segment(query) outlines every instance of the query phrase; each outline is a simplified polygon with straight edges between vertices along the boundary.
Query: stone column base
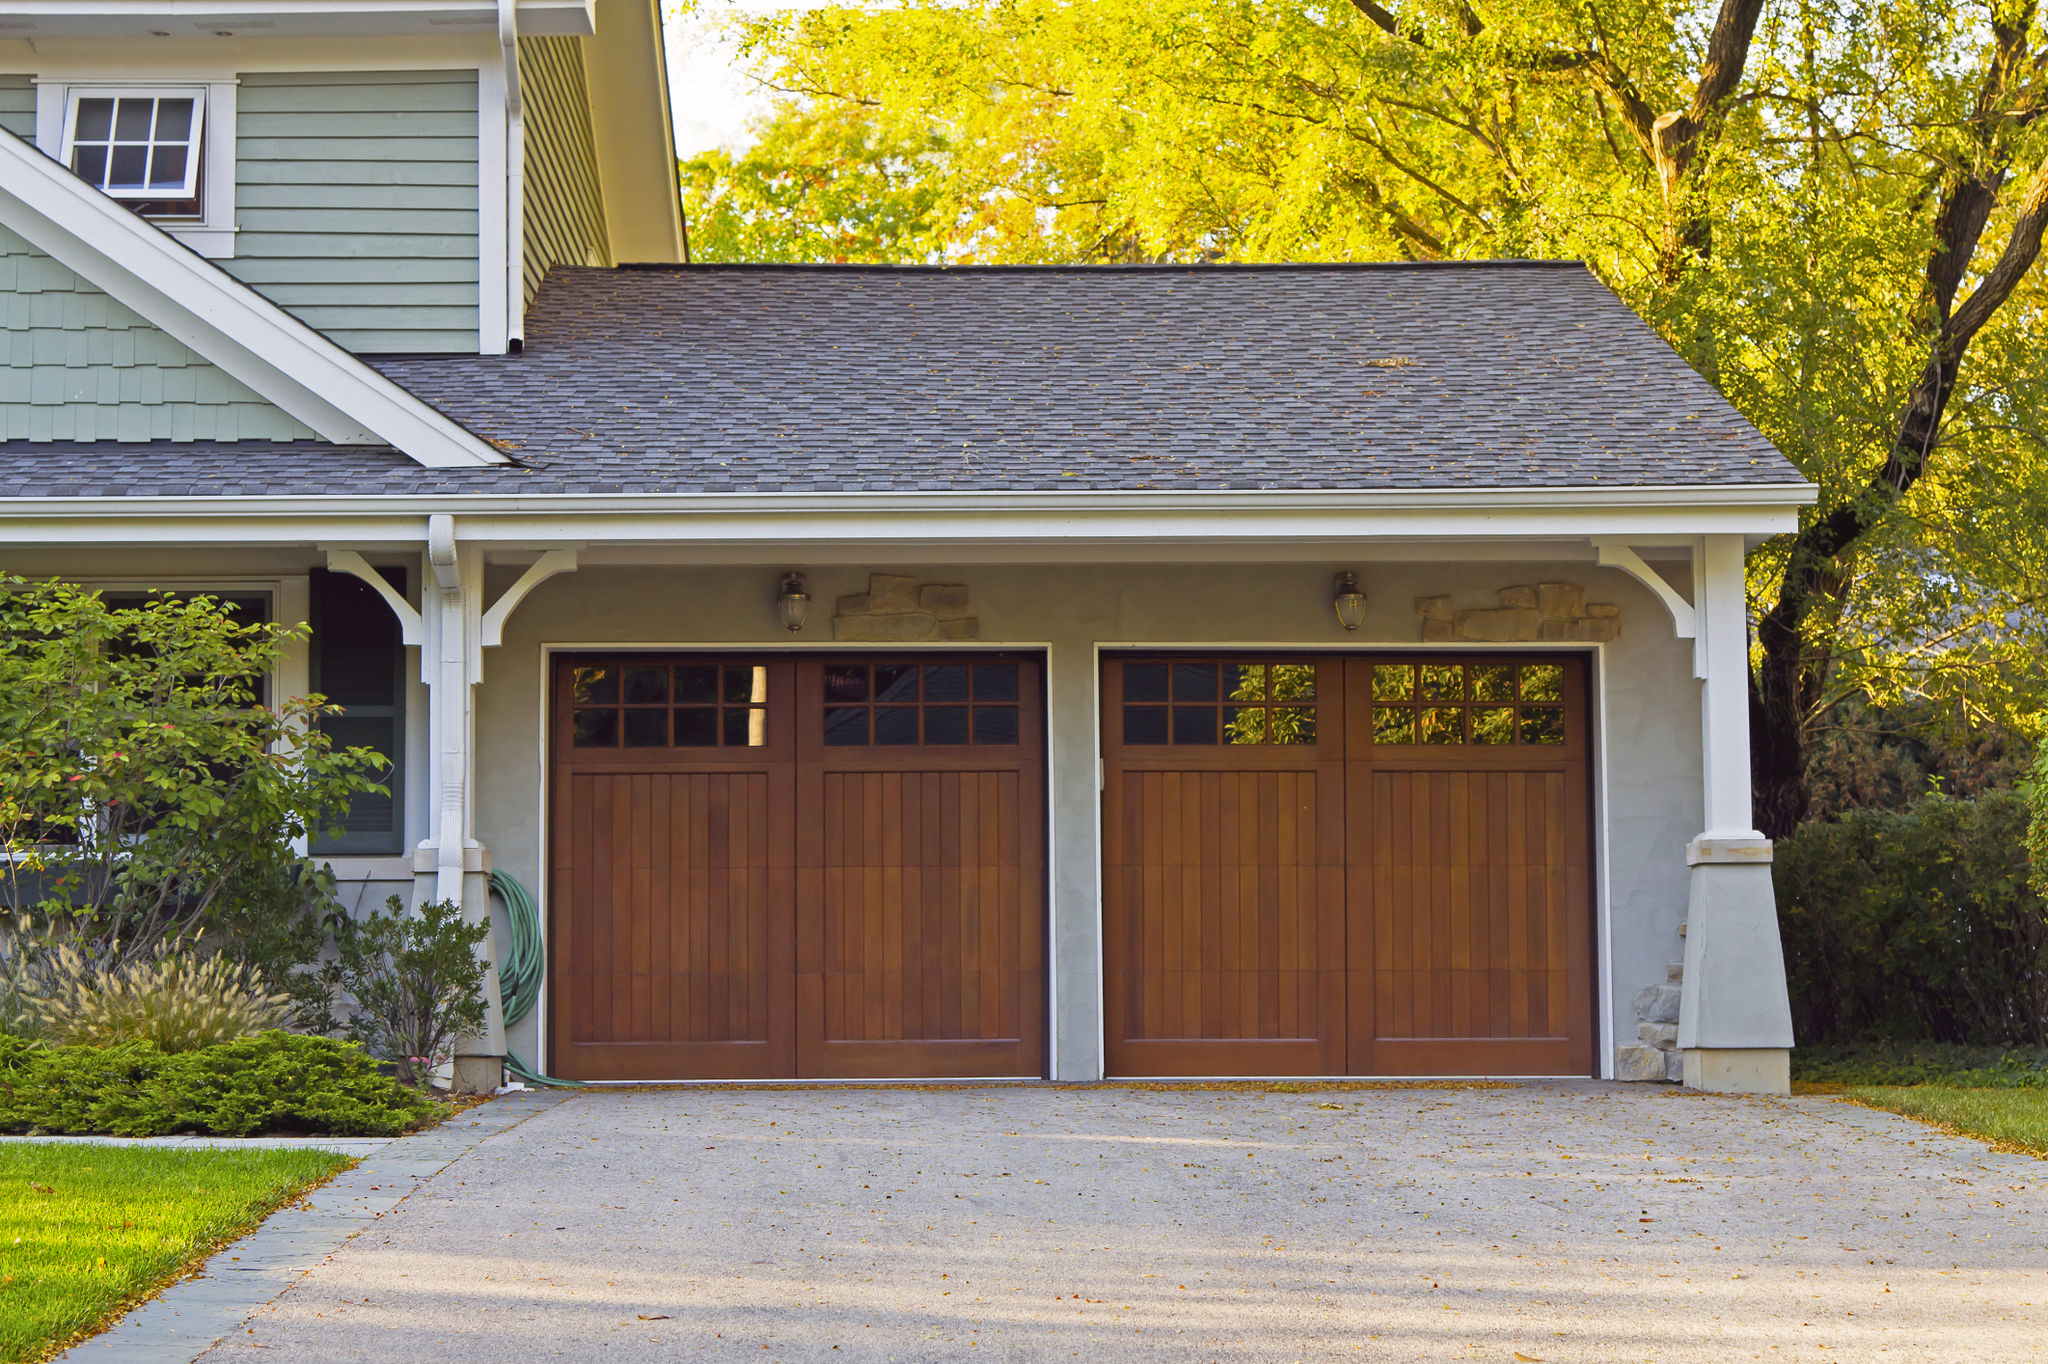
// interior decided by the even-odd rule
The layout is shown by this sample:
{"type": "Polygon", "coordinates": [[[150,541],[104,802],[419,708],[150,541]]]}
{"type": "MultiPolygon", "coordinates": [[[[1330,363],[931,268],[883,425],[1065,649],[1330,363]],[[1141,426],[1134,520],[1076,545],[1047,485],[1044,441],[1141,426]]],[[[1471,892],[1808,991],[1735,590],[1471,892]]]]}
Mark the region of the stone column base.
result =
{"type": "Polygon", "coordinates": [[[452,1093],[459,1095],[489,1094],[505,1084],[503,1058],[499,1056],[459,1055],[453,1058],[452,1077],[452,1093]]]}
{"type": "Polygon", "coordinates": [[[1686,1087],[1711,1092],[1784,1096],[1789,1094],[1789,1049],[1774,1048],[1687,1049],[1682,1051],[1683,1081],[1686,1087]]]}

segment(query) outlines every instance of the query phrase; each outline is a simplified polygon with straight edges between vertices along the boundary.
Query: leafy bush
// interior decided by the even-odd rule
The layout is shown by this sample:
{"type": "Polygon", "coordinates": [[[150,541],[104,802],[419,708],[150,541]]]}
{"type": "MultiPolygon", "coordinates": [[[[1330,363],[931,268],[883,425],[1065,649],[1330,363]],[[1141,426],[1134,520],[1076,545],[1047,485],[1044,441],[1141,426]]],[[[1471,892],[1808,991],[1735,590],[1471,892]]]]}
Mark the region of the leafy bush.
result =
{"type": "Polygon", "coordinates": [[[483,963],[478,954],[490,937],[489,923],[465,923],[460,906],[450,901],[431,903],[410,914],[393,895],[384,915],[373,911],[364,921],[335,915],[337,959],[327,969],[326,978],[353,1003],[355,1011],[345,1026],[348,1035],[376,1055],[394,1063],[402,1080],[424,1087],[432,1070],[450,1058],[456,1038],[484,1027],[483,963]]]}
{"type": "Polygon", "coordinates": [[[258,688],[286,645],[304,638],[304,627],[245,622],[232,604],[204,596],[153,595],[137,606],[114,606],[78,585],[0,577],[0,837],[9,855],[0,861],[0,903],[33,913],[49,930],[16,943],[27,954],[10,960],[7,974],[18,980],[48,964],[38,949],[60,939],[96,965],[114,967],[146,960],[161,942],[196,938],[224,889],[287,876],[301,861],[290,845],[342,813],[355,792],[378,789],[370,773],[383,761],[367,749],[333,750],[316,722],[334,709],[314,696],[263,704],[258,688]]]}
{"type": "Polygon", "coordinates": [[[54,1044],[105,1046],[128,1041],[149,1041],[165,1052],[180,1052],[221,1043],[284,1026],[296,1012],[290,997],[268,990],[259,971],[239,966],[223,955],[204,961],[188,950],[160,949],[154,960],[111,968],[94,968],[71,946],[58,948],[56,969],[48,993],[29,999],[40,1038],[54,1044]]]}
{"type": "Polygon", "coordinates": [[[331,869],[307,860],[284,868],[267,862],[243,870],[226,884],[201,923],[201,948],[260,974],[270,988],[289,997],[293,1013],[285,1026],[300,1032],[327,1033],[335,1030],[332,989],[320,978],[317,962],[330,937],[330,919],[342,913],[335,894],[336,879],[331,869]]]}
{"type": "Polygon", "coordinates": [[[0,1131],[152,1136],[183,1132],[235,1136],[278,1130],[338,1135],[393,1136],[419,1125],[439,1110],[433,1101],[389,1078],[359,1047],[333,1039],[273,1031],[182,1053],[168,1053],[146,1041],[107,1046],[46,1047],[17,1038],[0,1037],[0,1131]]]}
{"type": "Polygon", "coordinates": [[[2027,800],[2019,792],[2005,790],[1969,802],[1934,792],[1904,812],[1860,811],[1805,825],[1777,846],[1774,874],[1797,1035],[1801,1043],[1906,1040],[1994,1046],[2048,1046],[2048,913],[2029,876],[2027,800]]]}

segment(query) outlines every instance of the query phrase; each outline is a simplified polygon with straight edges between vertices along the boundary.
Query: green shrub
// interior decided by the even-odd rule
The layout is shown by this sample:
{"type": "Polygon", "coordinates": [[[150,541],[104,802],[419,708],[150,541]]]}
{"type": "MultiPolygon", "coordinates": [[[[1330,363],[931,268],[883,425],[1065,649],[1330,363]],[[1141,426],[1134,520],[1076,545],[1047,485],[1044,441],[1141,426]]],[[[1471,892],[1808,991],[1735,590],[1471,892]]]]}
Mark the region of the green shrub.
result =
{"type": "Polygon", "coordinates": [[[337,960],[327,968],[326,979],[352,1002],[355,1011],[345,1026],[349,1036],[397,1067],[400,1079],[424,1087],[433,1068],[450,1059],[456,1038],[483,1028],[486,1018],[481,951],[488,943],[490,924],[465,922],[460,906],[450,901],[428,904],[408,913],[397,896],[391,896],[385,914],[373,912],[360,922],[341,914],[334,917],[337,960]]]}
{"type": "Polygon", "coordinates": [[[2029,877],[2027,799],[2020,793],[2006,790],[1968,801],[1933,792],[1904,812],[1861,811],[1807,824],[1777,845],[1774,874],[1797,1037],[1802,1044],[1883,1040],[1926,1041],[1983,1046],[2048,1046],[2048,914],[2029,877]]]}
{"type": "Polygon", "coordinates": [[[268,989],[259,971],[243,968],[222,955],[203,961],[190,951],[160,949],[152,960],[111,968],[94,968],[69,945],[59,948],[48,990],[27,1000],[38,1036],[51,1044],[106,1046],[128,1041],[149,1041],[165,1052],[188,1051],[285,1026],[297,1011],[289,997],[268,989]]]}
{"type": "Polygon", "coordinates": [[[181,1133],[239,1136],[279,1130],[346,1136],[392,1136],[417,1126],[437,1111],[436,1103],[391,1078],[353,1043],[274,1031],[190,1051],[169,1054],[145,1040],[108,1046],[44,1046],[0,1035],[0,1131],[148,1136],[181,1133]]]}
{"type": "Polygon", "coordinates": [[[2048,1048],[1974,1047],[1932,1042],[1878,1042],[1863,1044],[1832,1044],[1802,1045],[1792,1052],[1792,1079],[1804,1082],[1867,1086],[1935,1085],[1962,1088],[2048,1088],[2048,1048]]]}

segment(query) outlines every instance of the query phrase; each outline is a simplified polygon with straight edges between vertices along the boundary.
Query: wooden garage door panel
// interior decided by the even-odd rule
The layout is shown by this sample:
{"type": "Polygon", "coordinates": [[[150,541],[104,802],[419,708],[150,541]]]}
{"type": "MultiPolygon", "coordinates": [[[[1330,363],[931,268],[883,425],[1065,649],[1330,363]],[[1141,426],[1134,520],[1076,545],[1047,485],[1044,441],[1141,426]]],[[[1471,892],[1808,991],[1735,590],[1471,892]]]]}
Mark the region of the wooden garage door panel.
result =
{"type": "MultiPolygon", "coordinates": [[[[1591,1068],[1591,937],[1584,659],[1464,654],[1314,660],[1315,725],[1286,739],[1246,709],[1283,710],[1278,680],[1262,692],[1253,660],[1237,655],[1111,659],[1104,672],[1105,1002],[1108,1062],[1112,1074],[1584,1074],[1591,1068]],[[1181,664],[1196,687],[1182,735],[1181,664]],[[1202,695],[1222,706],[1220,724],[1202,714],[1202,695]],[[1127,691],[1126,668],[1147,670],[1127,691]],[[1202,670],[1222,662],[1221,686],[1202,670]]],[[[1302,706],[1305,659],[1290,662],[1286,709],[1302,706]]]]}
{"type": "Polygon", "coordinates": [[[1043,691],[1037,660],[1006,655],[772,658],[642,654],[562,658],[556,675],[550,1064],[567,1078],[614,1079],[1040,1075],[1044,1061],[1043,691]]]}
{"type": "Polygon", "coordinates": [[[558,1046],[555,1067],[568,1078],[669,1078],[789,1073],[793,1049],[788,1023],[790,948],[785,922],[795,880],[786,858],[776,859],[772,807],[779,787],[789,795],[786,775],[757,772],[571,772],[561,786],[570,835],[558,844],[557,881],[574,918],[556,938],[555,1007],[566,1009],[568,1046],[558,1046]]]}
{"type": "MultiPolygon", "coordinates": [[[[1342,833],[1341,730],[1332,705],[1317,705],[1313,740],[1297,744],[1215,742],[1244,720],[1202,721],[1190,730],[1200,743],[1122,742],[1123,678],[1110,678],[1105,835],[1105,960],[1107,1064],[1115,1074],[1283,1075],[1324,1073],[1342,1068],[1344,979],[1342,833]]],[[[1266,660],[1233,660],[1242,668],[1266,667],[1266,660]]],[[[1152,704],[1133,692],[1132,705],[1152,704]]]]}
{"type": "MultiPolygon", "coordinates": [[[[956,661],[927,656],[871,660],[875,723],[852,743],[829,744],[825,729],[802,730],[798,852],[805,905],[798,938],[799,1065],[803,1073],[835,1077],[1042,1074],[1043,1062],[1043,721],[1037,668],[1014,659],[979,656],[970,693],[956,661]],[[882,743],[884,710],[894,710],[898,742],[882,743]],[[1001,734],[978,727],[992,704],[1001,734]],[[999,676],[1000,691],[983,692],[999,676]]],[[[829,715],[835,709],[824,670],[805,678],[798,704],[829,715]]]]}

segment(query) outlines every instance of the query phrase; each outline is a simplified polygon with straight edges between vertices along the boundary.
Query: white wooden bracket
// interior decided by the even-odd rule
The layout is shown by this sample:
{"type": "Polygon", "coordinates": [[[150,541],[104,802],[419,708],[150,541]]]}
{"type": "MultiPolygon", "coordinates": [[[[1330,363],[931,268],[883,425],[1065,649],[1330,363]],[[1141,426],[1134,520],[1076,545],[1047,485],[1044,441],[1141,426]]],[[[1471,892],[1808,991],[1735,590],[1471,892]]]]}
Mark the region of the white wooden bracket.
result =
{"type": "Polygon", "coordinates": [[[371,586],[384,599],[400,623],[402,643],[408,646],[421,647],[424,642],[424,628],[421,616],[397,591],[383,575],[370,565],[356,551],[330,548],[326,551],[328,571],[343,573],[356,577],[371,586]]]}
{"type": "MultiPolygon", "coordinates": [[[[1619,569],[1628,573],[1649,588],[1667,608],[1673,618],[1676,637],[1695,640],[1695,677],[1704,677],[1704,663],[1699,647],[1698,613],[1694,604],[1689,603],[1628,544],[1612,540],[1594,539],[1599,565],[1619,569]]],[[[1698,549],[1694,547],[1694,580],[1696,595],[1698,591],[1698,549]]]]}
{"type": "Polygon", "coordinates": [[[481,645],[485,648],[501,646],[505,622],[528,594],[547,579],[560,573],[576,571],[578,564],[578,551],[572,547],[546,551],[483,613],[481,624],[481,645]]]}

